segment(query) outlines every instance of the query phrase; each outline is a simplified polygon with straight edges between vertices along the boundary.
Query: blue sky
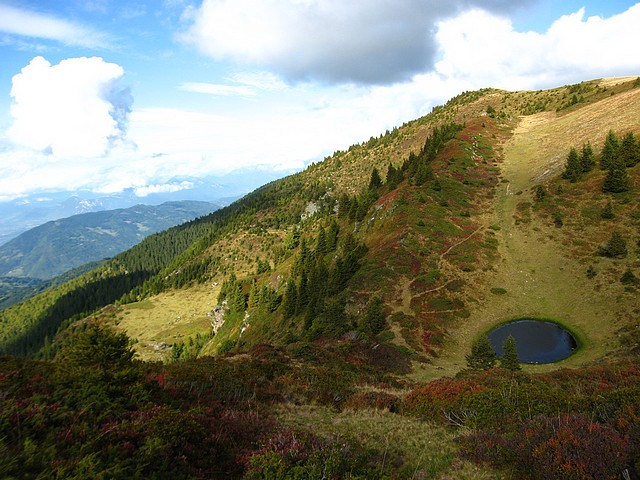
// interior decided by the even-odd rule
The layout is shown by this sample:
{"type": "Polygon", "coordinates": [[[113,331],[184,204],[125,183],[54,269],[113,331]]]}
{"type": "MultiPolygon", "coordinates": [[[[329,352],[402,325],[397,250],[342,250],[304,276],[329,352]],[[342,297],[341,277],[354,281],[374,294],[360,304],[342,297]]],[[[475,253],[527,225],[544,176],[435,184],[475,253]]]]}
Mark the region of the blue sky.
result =
{"type": "Polygon", "coordinates": [[[59,191],[90,191],[107,194],[130,189],[142,198],[150,193],[189,189],[195,178],[220,177],[238,170],[258,179],[288,174],[354,143],[358,143],[430,111],[432,107],[465,90],[493,87],[515,90],[547,88],[605,76],[640,75],[640,28],[640,4],[632,1],[468,0],[373,0],[354,2],[339,0],[0,0],[0,201],[59,191]]]}

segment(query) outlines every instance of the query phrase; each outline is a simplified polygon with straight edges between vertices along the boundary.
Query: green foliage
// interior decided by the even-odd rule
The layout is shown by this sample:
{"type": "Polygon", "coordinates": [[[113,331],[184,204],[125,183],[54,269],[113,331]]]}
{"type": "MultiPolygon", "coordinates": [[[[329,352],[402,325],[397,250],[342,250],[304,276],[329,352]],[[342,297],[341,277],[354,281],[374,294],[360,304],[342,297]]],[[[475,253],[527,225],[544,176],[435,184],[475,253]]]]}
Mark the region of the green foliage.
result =
{"type": "Polygon", "coordinates": [[[547,193],[546,189],[541,185],[537,185],[535,189],[535,197],[536,201],[540,202],[541,201],[546,197],[547,193]]]}
{"type": "Polygon", "coordinates": [[[618,161],[626,167],[632,167],[640,163],[640,144],[632,132],[628,132],[623,138],[618,151],[618,161]]]}
{"type": "Polygon", "coordinates": [[[582,173],[582,165],[579,158],[578,154],[575,148],[571,148],[566,160],[565,169],[562,176],[572,182],[576,182],[580,177],[582,173]]]}
{"type": "Polygon", "coordinates": [[[445,146],[464,126],[454,123],[447,123],[433,129],[432,133],[426,140],[421,150],[417,155],[411,152],[408,158],[402,165],[401,170],[411,182],[416,185],[422,185],[434,178],[432,168],[429,164],[433,162],[438,154],[445,146]]]}
{"type": "Polygon", "coordinates": [[[171,352],[171,360],[174,361],[194,359],[197,358],[200,351],[212,337],[212,335],[203,335],[199,333],[194,337],[190,337],[187,341],[180,341],[173,344],[171,352]]]}
{"type": "Polygon", "coordinates": [[[384,330],[386,323],[384,312],[384,304],[382,299],[376,296],[370,299],[368,303],[363,317],[360,324],[361,331],[375,335],[376,335],[384,330]]]}
{"type": "Polygon", "coordinates": [[[494,107],[490,105],[488,105],[486,109],[486,114],[491,118],[495,118],[496,114],[496,111],[494,107]]]}
{"type": "Polygon", "coordinates": [[[249,467],[243,478],[247,480],[269,480],[273,479],[294,480],[329,478],[360,479],[379,479],[390,478],[390,472],[385,471],[383,463],[381,468],[372,463],[371,454],[366,452],[361,446],[341,438],[324,439],[306,432],[298,432],[285,430],[277,433],[267,440],[261,451],[251,456],[248,461],[249,467]]]}
{"type": "Polygon", "coordinates": [[[110,329],[93,324],[88,324],[72,329],[56,357],[55,380],[68,391],[61,400],[66,404],[79,409],[90,410],[102,416],[107,415],[129,404],[138,395],[144,396],[144,392],[137,393],[137,385],[141,380],[141,370],[132,361],[134,353],[130,347],[128,337],[123,333],[117,333],[110,329]]]}
{"type": "Polygon", "coordinates": [[[596,163],[594,154],[590,142],[582,145],[582,151],[580,157],[580,161],[581,169],[583,173],[587,173],[591,171],[595,167],[596,163]]]}
{"type": "Polygon", "coordinates": [[[600,155],[600,168],[603,170],[607,170],[611,168],[615,162],[618,156],[619,142],[618,138],[614,131],[610,130],[607,135],[602,149],[600,155]]]}
{"type": "Polygon", "coordinates": [[[500,360],[500,366],[508,370],[516,371],[521,369],[519,357],[518,356],[516,342],[513,336],[509,335],[504,341],[502,345],[503,350],[503,354],[500,360]]]}
{"type": "Polygon", "coordinates": [[[613,206],[611,200],[609,200],[602,209],[601,214],[601,218],[604,219],[612,219],[616,216],[615,215],[613,211],[613,206]]]}
{"type": "Polygon", "coordinates": [[[638,279],[634,273],[629,269],[627,269],[622,276],[620,282],[626,285],[635,285],[638,283],[638,279]]]}
{"type": "Polygon", "coordinates": [[[608,241],[605,245],[600,247],[597,252],[598,255],[613,258],[622,258],[626,257],[627,253],[627,249],[626,242],[622,236],[618,231],[613,231],[608,241]]]}
{"type": "Polygon", "coordinates": [[[608,168],[603,184],[602,190],[606,193],[619,193],[627,191],[631,188],[631,182],[625,166],[620,160],[615,160],[608,168]]]}
{"type": "Polygon", "coordinates": [[[372,171],[368,188],[369,188],[369,190],[377,191],[382,185],[382,180],[378,171],[377,168],[374,167],[372,171]]]}
{"type": "Polygon", "coordinates": [[[481,336],[472,343],[471,352],[465,356],[468,368],[472,370],[486,370],[494,367],[497,359],[495,352],[491,343],[487,336],[481,336]]]}

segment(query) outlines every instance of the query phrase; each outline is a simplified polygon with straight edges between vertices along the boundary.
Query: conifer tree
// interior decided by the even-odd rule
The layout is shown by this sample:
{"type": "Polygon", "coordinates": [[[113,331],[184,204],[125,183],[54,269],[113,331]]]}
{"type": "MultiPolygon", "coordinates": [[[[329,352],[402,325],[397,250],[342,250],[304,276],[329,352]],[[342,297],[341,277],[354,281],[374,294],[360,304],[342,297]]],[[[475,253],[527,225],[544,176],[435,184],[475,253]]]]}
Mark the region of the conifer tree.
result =
{"type": "Polygon", "coordinates": [[[496,362],[496,356],[492,344],[487,336],[482,336],[473,342],[470,353],[465,357],[469,368],[473,370],[486,370],[494,367],[496,362]]]}
{"type": "Polygon", "coordinates": [[[611,200],[609,200],[605,205],[602,210],[601,214],[601,218],[606,219],[612,219],[615,217],[611,200]]]}
{"type": "Polygon", "coordinates": [[[579,179],[582,173],[582,166],[576,149],[572,147],[567,157],[565,165],[565,170],[563,174],[563,178],[567,179],[574,183],[579,179]]]}
{"type": "Polygon", "coordinates": [[[334,251],[337,247],[338,237],[339,231],[339,227],[335,219],[332,219],[328,229],[327,240],[327,251],[330,252],[334,251]]]}
{"type": "Polygon", "coordinates": [[[630,190],[631,182],[625,166],[621,158],[615,158],[612,162],[607,171],[602,188],[604,193],[620,193],[630,190]]]}
{"type": "Polygon", "coordinates": [[[320,227],[316,244],[316,257],[318,258],[326,254],[330,250],[328,250],[326,234],[324,227],[320,227]]]}
{"type": "Polygon", "coordinates": [[[517,353],[516,342],[513,336],[509,335],[504,341],[502,345],[503,350],[503,354],[500,360],[500,366],[503,368],[514,371],[521,369],[520,362],[519,358],[517,353]]]}
{"type": "Polygon", "coordinates": [[[350,215],[351,207],[352,209],[352,204],[351,199],[349,195],[344,192],[340,197],[338,209],[338,215],[340,218],[344,218],[350,215]]]}
{"type": "Polygon", "coordinates": [[[382,186],[382,181],[378,171],[376,167],[374,167],[371,174],[369,185],[369,189],[374,191],[376,190],[382,186]]]}
{"type": "Polygon", "coordinates": [[[297,297],[297,287],[294,281],[290,279],[287,284],[287,286],[283,302],[283,313],[285,318],[290,318],[296,315],[297,305],[298,302],[297,297]]]}
{"type": "Polygon", "coordinates": [[[632,271],[628,268],[627,269],[622,276],[620,282],[626,285],[634,285],[638,283],[638,279],[637,278],[632,271]]]}
{"type": "Polygon", "coordinates": [[[248,305],[249,308],[255,308],[259,306],[260,300],[260,291],[258,287],[256,279],[254,279],[252,283],[251,289],[249,294],[248,305]]]}
{"type": "Polygon", "coordinates": [[[391,164],[389,164],[387,172],[386,181],[389,190],[394,190],[402,179],[402,171],[397,169],[391,164]]]}
{"type": "Polygon", "coordinates": [[[640,162],[640,146],[632,132],[628,132],[624,137],[620,145],[618,152],[619,161],[626,167],[632,167],[640,162]]]}
{"type": "Polygon", "coordinates": [[[361,322],[361,329],[366,332],[376,335],[382,331],[385,327],[384,305],[382,299],[376,296],[371,299],[367,305],[364,316],[361,322]]]}
{"type": "Polygon", "coordinates": [[[606,138],[600,157],[600,168],[603,170],[608,170],[614,164],[618,154],[619,142],[615,133],[611,129],[606,138]]]}
{"type": "Polygon", "coordinates": [[[595,165],[595,159],[593,151],[590,143],[585,143],[587,144],[583,144],[582,151],[580,156],[580,160],[581,168],[582,172],[587,173],[591,171],[595,165]]]}
{"type": "Polygon", "coordinates": [[[600,247],[597,253],[602,256],[614,258],[622,258],[627,255],[627,251],[626,242],[618,231],[613,231],[610,238],[605,246],[600,247]]]}

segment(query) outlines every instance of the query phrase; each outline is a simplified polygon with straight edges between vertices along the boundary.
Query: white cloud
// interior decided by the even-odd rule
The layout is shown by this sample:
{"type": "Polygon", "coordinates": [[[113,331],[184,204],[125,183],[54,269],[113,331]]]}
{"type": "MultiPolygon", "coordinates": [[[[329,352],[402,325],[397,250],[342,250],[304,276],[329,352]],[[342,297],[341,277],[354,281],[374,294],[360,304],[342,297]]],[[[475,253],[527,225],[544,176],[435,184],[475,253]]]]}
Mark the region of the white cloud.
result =
{"type": "Polygon", "coordinates": [[[125,74],[121,66],[97,58],[76,58],[64,60],[57,65],[52,65],[42,57],[36,57],[13,78],[11,115],[14,122],[7,132],[8,138],[15,143],[38,150],[49,151],[55,158],[74,157],[93,157],[103,155],[116,140],[123,137],[131,101],[127,89],[119,87],[118,80],[125,74]]]}
{"type": "MultiPolygon", "coordinates": [[[[432,107],[465,90],[489,87],[513,89],[550,87],[603,76],[640,73],[640,59],[627,46],[640,44],[640,4],[610,18],[586,17],[582,10],[558,19],[545,33],[517,32],[509,19],[475,9],[435,24],[433,38],[437,59],[432,69],[424,69],[406,81],[383,86],[325,85],[310,82],[287,85],[278,74],[263,71],[239,72],[218,83],[190,82],[178,87],[191,91],[230,97],[215,104],[216,111],[208,111],[204,101],[198,112],[175,108],[140,108],[127,115],[131,100],[125,89],[117,88],[124,74],[119,66],[96,59],[70,59],[52,67],[43,59],[36,59],[14,79],[14,123],[6,136],[25,146],[0,151],[0,193],[10,198],[32,191],[88,189],[106,193],[132,188],[140,195],[188,187],[183,178],[217,176],[246,169],[288,172],[412,119],[429,112],[432,107]],[[122,138],[125,132],[130,142],[114,142],[114,138],[122,138]],[[234,99],[239,94],[252,100],[234,99]]],[[[297,7],[321,8],[334,0],[298,0],[297,7]]]]}
{"type": "Polygon", "coordinates": [[[17,8],[0,3],[0,31],[9,34],[57,41],[63,44],[93,48],[106,46],[109,40],[108,36],[92,29],[66,20],[36,12],[17,8]]]}
{"type": "Polygon", "coordinates": [[[248,86],[242,85],[229,85],[205,83],[192,82],[190,83],[185,83],[181,84],[180,89],[191,92],[200,93],[216,96],[242,96],[249,97],[257,95],[256,90],[248,86]]]}
{"type": "Polygon", "coordinates": [[[193,188],[194,184],[192,182],[185,181],[178,183],[156,184],[140,187],[134,189],[136,196],[141,197],[145,197],[151,194],[158,193],[171,193],[179,191],[193,188]]]}
{"type": "Polygon", "coordinates": [[[467,12],[453,19],[441,22],[436,36],[441,53],[441,59],[436,63],[435,71],[444,77],[471,83],[477,88],[487,86],[511,89],[548,87],[606,76],[633,74],[640,72],[640,57],[634,54],[631,45],[640,45],[640,3],[624,12],[606,19],[594,16],[585,19],[584,8],[570,15],[566,15],[555,21],[545,33],[515,31],[510,21],[479,10],[467,12]]]}
{"type": "Polygon", "coordinates": [[[532,0],[463,0],[445,2],[417,0],[381,0],[374,2],[346,2],[342,0],[204,0],[200,8],[188,10],[186,16],[190,17],[191,25],[181,38],[195,45],[204,53],[216,59],[232,59],[244,64],[265,66],[278,72],[287,78],[297,80],[317,79],[332,82],[349,82],[381,84],[402,80],[431,67],[435,51],[431,28],[437,20],[453,16],[463,8],[476,6],[499,11],[513,9],[532,0]]]}

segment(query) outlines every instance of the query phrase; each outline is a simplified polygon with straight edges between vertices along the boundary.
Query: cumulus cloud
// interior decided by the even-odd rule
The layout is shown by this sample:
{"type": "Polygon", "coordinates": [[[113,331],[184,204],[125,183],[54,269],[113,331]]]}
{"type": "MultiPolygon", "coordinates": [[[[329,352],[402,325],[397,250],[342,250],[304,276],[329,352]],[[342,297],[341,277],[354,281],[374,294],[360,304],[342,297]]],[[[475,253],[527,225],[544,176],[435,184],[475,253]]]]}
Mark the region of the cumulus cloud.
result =
{"type": "Polygon", "coordinates": [[[66,157],[95,157],[105,154],[115,143],[124,138],[132,100],[129,90],[118,83],[124,73],[122,67],[97,57],[67,59],[54,66],[42,57],[36,57],[14,77],[11,92],[13,101],[10,112],[14,121],[7,132],[7,137],[16,144],[47,152],[57,158],[66,157]]]}
{"type": "Polygon", "coordinates": [[[171,193],[189,189],[193,188],[194,185],[193,182],[183,181],[179,183],[154,184],[135,188],[134,191],[135,195],[139,197],[145,197],[151,194],[158,193],[171,193]]]}
{"type": "Polygon", "coordinates": [[[624,12],[606,19],[597,16],[585,17],[585,9],[557,19],[545,33],[515,31],[510,20],[492,15],[480,10],[472,10],[452,19],[440,22],[436,38],[441,54],[434,70],[444,77],[473,84],[478,88],[484,86],[500,87],[509,89],[549,87],[597,77],[636,74],[640,69],[640,57],[631,53],[627,46],[640,44],[640,3],[624,12]]]}
{"type": "Polygon", "coordinates": [[[382,0],[374,2],[346,2],[342,0],[204,0],[200,8],[186,12],[192,23],[182,37],[186,41],[195,45],[204,53],[218,59],[232,59],[245,64],[267,66],[290,80],[320,80],[330,82],[350,82],[366,84],[381,84],[406,80],[432,66],[436,50],[433,35],[433,25],[440,19],[451,17],[465,8],[476,6],[492,11],[507,11],[532,0],[461,0],[444,2],[437,0],[382,0]]]}
{"type": "Polygon", "coordinates": [[[9,34],[57,41],[69,45],[94,48],[106,46],[109,42],[108,36],[103,33],[73,22],[53,16],[14,7],[4,4],[0,4],[0,31],[9,34]]]}
{"type": "Polygon", "coordinates": [[[244,96],[249,97],[257,95],[256,90],[248,86],[238,85],[229,85],[193,82],[182,83],[180,87],[183,90],[196,93],[201,93],[216,96],[244,96]]]}
{"type": "MultiPolygon", "coordinates": [[[[227,95],[226,99],[215,104],[216,110],[207,112],[206,102],[196,110],[149,107],[131,110],[131,94],[122,87],[123,69],[100,59],[71,59],[52,65],[38,57],[14,78],[14,122],[6,136],[25,147],[0,150],[0,192],[8,198],[34,191],[88,189],[105,193],[132,189],[139,195],[190,187],[182,179],[222,176],[233,171],[262,168],[283,173],[303,168],[306,164],[431,111],[432,107],[465,90],[489,87],[515,89],[551,87],[609,75],[637,75],[640,71],[640,58],[622,46],[640,44],[640,4],[609,18],[587,17],[584,9],[560,18],[543,33],[517,31],[506,17],[480,9],[467,10],[449,18],[444,18],[432,25],[434,63],[411,74],[410,80],[382,85],[307,83],[286,83],[274,72],[239,72],[216,83],[195,82],[178,84],[176,88],[211,95],[227,95]],[[234,101],[237,95],[251,98],[234,101]]],[[[298,5],[300,9],[331,5],[332,0],[282,0],[280,4],[298,5]]],[[[328,72],[319,62],[312,63],[316,71],[328,72]]],[[[234,3],[213,2],[235,10],[234,3]]],[[[395,3],[400,9],[412,2],[407,0],[395,3]]],[[[275,9],[273,1],[265,0],[265,5],[275,9]]],[[[499,12],[499,1],[491,5],[499,12]]],[[[249,0],[235,0],[245,6],[249,0]]],[[[343,6],[347,10],[361,7],[343,6]]]]}

